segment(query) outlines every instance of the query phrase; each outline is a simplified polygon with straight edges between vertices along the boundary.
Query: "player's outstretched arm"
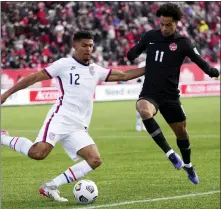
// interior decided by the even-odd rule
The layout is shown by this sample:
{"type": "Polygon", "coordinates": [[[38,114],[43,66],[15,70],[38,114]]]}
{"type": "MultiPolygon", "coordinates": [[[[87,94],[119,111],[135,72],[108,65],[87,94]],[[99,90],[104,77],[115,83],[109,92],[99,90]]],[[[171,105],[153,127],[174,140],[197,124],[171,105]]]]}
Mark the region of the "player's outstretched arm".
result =
{"type": "Polygon", "coordinates": [[[145,67],[143,67],[141,68],[131,69],[126,71],[116,70],[112,70],[111,73],[106,81],[127,81],[144,75],[145,71],[145,67]]]}
{"type": "Polygon", "coordinates": [[[146,48],[146,43],[147,43],[149,39],[148,32],[147,33],[143,35],[138,43],[129,50],[127,54],[127,58],[130,60],[133,60],[137,58],[146,48]]]}
{"type": "Polygon", "coordinates": [[[22,89],[24,89],[40,81],[51,79],[44,70],[29,75],[25,78],[20,81],[11,88],[9,89],[1,95],[1,104],[2,104],[6,101],[9,96],[18,91],[22,89]]]}
{"type": "Polygon", "coordinates": [[[203,71],[211,77],[219,77],[219,71],[215,68],[211,67],[200,55],[196,48],[197,47],[194,47],[192,43],[188,40],[186,45],[187,47],[187,55],[191,60],[192,61],[198,65],[203,71]]]}

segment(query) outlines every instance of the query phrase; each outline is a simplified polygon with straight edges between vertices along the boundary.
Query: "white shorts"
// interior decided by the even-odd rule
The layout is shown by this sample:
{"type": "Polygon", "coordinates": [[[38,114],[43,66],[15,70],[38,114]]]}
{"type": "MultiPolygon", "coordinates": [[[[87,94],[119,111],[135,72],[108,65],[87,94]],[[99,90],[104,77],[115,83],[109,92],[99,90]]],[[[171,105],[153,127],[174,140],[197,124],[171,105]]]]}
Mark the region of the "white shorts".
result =
{"type": "Polygon", "coordinates": [[[35,143],[42,142],[46,142],[52,145],[53,147],[58,142],[60,142],[70,158],[75,161],[79,160],[80,158],[77,154],[78,151],[83,148],[89,145],[95,144],[93,140],[90,136],[85,129],[73,130],[72,132],[63,134],[64,133],[54,133],[57,131],[53,131],[54,127],[50,125],[47,129],[47,124],[44,124],[37,137],[35,141],[35,143]]]}

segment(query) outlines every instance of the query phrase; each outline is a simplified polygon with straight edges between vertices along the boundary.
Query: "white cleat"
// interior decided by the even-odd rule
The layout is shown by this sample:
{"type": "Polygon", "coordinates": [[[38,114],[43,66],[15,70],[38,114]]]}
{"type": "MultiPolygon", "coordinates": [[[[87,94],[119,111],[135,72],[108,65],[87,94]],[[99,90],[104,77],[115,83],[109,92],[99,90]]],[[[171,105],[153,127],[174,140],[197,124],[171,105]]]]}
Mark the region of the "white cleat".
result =
{"type": "Polygon", "coordinates": [[[7,130],[1,130],[1,145],[3,145],[3,139],[5,136],[9,136],[9,134],[7,130]]]}
{"type": "Polygon", "coordinates": [[[9,134],[7,130],[1,130],[1,136],[8,136],[9,134]]]}
{"type": "Polygon", "coordinates": [[[136,125],[136,131],[142,131],[142,126],[140,125],[136,125]]]}
{"type": "Polygon", "coordinates": [[[68,202],[68,199],[65,198],[60,196],[60,193],[55,186],[47,186],[45,183],[44,185],[40,187],[39,191],[40,195],[44,196],[58,202],[68,202]]]}

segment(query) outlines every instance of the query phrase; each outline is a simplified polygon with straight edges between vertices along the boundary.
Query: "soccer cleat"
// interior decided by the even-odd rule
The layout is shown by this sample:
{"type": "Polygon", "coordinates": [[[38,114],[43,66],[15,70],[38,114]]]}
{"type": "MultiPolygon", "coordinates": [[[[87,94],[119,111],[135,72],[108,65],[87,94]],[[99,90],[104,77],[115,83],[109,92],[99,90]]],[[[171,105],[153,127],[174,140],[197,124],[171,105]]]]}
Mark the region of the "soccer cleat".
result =
{"type": "Polygon", "coordinates": [[[9,134],[7,130],[1,130],[1,145],[3,145],[3,138],[4,136],[8,136],[9,134]]]}
{"type": "Polygon", "coordinates": [[[139,124],[137,124],[136,127],[136,131],[142,131],[142,126],[139,124]]]}
{"type": "Polygon", "coordinates": [[[174,152],[170,154],[168,158],[172,163],[175,168],[179,170],[180,169],[184,166],[184,163],[181,158],[177,153],[174,152]]]}
{"type": "Polygon", "coordinates": [[[3,135],[4,136],[8,136],[9,134],[7,130],[1,130],[1,137],[3,135]]]}
{"type": "Polygon", "coordinates": [[[48,198],[50,198],[58,202],[66,202],[69,200],[65,198],[60,196],[60,193],[56,186],[47,186],[45,183],[44,185],[40,187],[40,190],[39,188],[40,195],[44,196],[48,198]]]}
{"type": "Polygon", "coordinates": [[[187,172],[189,180],[193,183],[195,184],[199,184],[199,179],[197,174],[194,168],[195,167],[191,167],[189,168],[184,166],[183,169],[187,172]]]}

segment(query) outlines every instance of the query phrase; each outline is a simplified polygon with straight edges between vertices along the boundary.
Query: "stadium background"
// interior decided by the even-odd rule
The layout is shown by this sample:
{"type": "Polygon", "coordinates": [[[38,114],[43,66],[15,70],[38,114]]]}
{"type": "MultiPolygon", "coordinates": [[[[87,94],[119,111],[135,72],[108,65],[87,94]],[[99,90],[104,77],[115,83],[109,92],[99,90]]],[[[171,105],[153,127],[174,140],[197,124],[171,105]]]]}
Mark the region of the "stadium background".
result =
{"type": "MultiPolygon", "coordinates": [[[[113,101],[95,103],[92,121],[89,132],[99,147],[103,162],[102,167],[84,178],[93,180],[97,184],[99,191],[99,197],[92,206],[102,208],[109,208],[110,204],[117,203],[113,208],[126,209],[162,209],[166,208],[177,209],[220,209],[220,97],[205,97],[220,94],[220,81],[208,77],[196,66],[187,59],[181,69],[181,97],[202,96],[194,98],[181,98],[188,120],[188,126],[191,142],[193,163],[196,167],[200,180],[200,184],[195,186],[188,180],[185,171],[175,171],[148,134],[144,131],[140,132],[135,132],[135,102],[140,90],[140,85],[135,80],[125,83],[101,83],[97,86],[95,94],[95,101],[113,101]]],[[[153,16],[156,10],[162,2],[1,2],[1,82],[2,92],[30,73],[40,70],[47,65],[60,57],[71,55],[70,42],[72,33],[80,29],[89,29],[94,33],[96,45],[92,60],[105,67],[113,67],[125,70],[143,61],[144,55],[131,64],[126,58],[126,52],[133,44],[137,42],[144,31],[157,27],[157,19],[153,16]]],[[[1,147],[1,177],[2,181],[1,196],[2,209],[48,209],[55,208],[64,209],[83,208],[76,204],[72,194],[73,184],[60,187],[61,194],[69,199],[69,203],[61,204],[44,199],[38,195],[39,186],[53,178],[73,164],[64,152],[59,142],[53,151],[44,161],[38,162],[30,159],[5,147],[1,147]]],[[[56,98],[57,92],[54,88],[54,80],[39,83],[15,94],[10,97],[5,105],[17,105],[14,107],[1,107],[1,127],[8,130],[11,136],[24,136],[34,141],[38,132],[51,105],[16,106],[27,104],[53,103],[56,98]]],[[[188,36],[197,47],[203,57],[220,70],[220,2],[179,2],[184,12],[184,18],[179,24],[178,30],[184,35],[188,36]]],[[[156,119],[172,147],[178,152],[174,135],[159,113],[156,119]]]]}
{"type": "MultiPolygon", "coordinates": [[[[139,39],[144,32],[158,27],[158,20],[155,16],[156,9],[164,2],[2,2],[1,5],[1,33],[2,37],[1,44],[1,65],[2,69],[1,82],[2,89],[7,89],[29,74],[42,69],[49,64],[58,59],[65,56],[70,56],[73,52],[71,45],[72,34],[77,31],[83,29],[89,30],[95,35],[95,47],[92,59],[97,64],[107,68],[115,68],[123,70],[134,67],[146,59],[144,54],[131,63],[126,57],[127,52],[139,39]]],[[[219,69],[220,67],[220,2],[179,2],[183,12],[184,17],[178,25],[178,29],[182,35],[187,36],[196,46],[203,58],[219,69]]],[[[219,82],[208,82],[216,80],[204,74],[195,64],[191,64],[188,57],[181,69],[180,82],[184,82],[184,86],[180,85],[181,95],[188,96],[216,95],[220,94],[219,82]]],[[[110,87],[102,87],[98,86],[95,93],[95,101],[102,101],[123,99],[136,99],[140,89],[135,79],[127,82],[103,83],[98,84],[113,85],[110,87]],[[112,86],[116,84],[134,84],[130,86],[112,86]]],[[[48,80],[36,84],[30,88],[45,88],[37,91],[31,92],[26,90],[17,94],[19,101],[15,101],[15,95],[6,104],[21,104],[21,100],[30,100],[23,104],[48,103],[54,102],[56,98],[56,90],[52,89],[55,85],[54,80],[48,80]],[[51,89],[44,89],[49,86],[51,89]]]]}

